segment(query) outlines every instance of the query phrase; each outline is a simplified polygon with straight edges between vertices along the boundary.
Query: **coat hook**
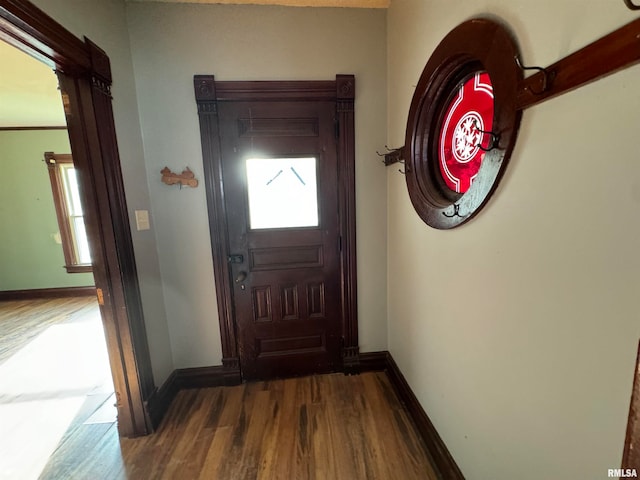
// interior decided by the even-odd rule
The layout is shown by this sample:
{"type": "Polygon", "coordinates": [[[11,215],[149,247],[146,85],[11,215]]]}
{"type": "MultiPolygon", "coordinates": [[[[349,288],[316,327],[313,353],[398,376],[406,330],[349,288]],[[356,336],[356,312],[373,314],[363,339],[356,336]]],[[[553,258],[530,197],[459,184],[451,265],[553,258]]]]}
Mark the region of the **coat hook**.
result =
{"type": "Polygon", "coordinates": [[[398,148],[392,149],[385,145],[386,153],[381,153],[377,151],[377,155],[384,158],[382,161],[386,166],[403,161],[402,157],[403,153],[404,147],[400,147],[398,148]]]}
{"type": "Polygon", "coordinates": [[[624,0],[625,5],[631,10],[640,10],[640,5],[635,5],[632,0],[624,0]]]}
{"type": "Polygon", "coordinates": [[[386,144],[384,145],[386,152],[382,153],[381,153],[378,151],[376,151],[377,155],[383,157],[389,153],[394,151],[396,149],[390,149],[386,144]]]}
{"type": "Polygon", "coordinates": [[[406,175],[406,174],[411,171],[406,167],[405,160],[399,160],[399,164],[400,163],[404,165],[404,170],[402,169],[398,169],[398,170],[401,174],[406,175]]]}
{"type": "Polygon", "coordinates": [[[483,142],[478,143],[477,147],[486,152],[488,152],[496,148],[498,148],[498,144],[501,136],[497,133],[491,131],[487,131],[480,129],[478,125],[476,120],[474,119],[473,123],[476,130],[481,133],[486,135],[490,135],[491,139],[490,143],[488,148],[484,148],[481,144],[483,142]]]}
{"type": "Polygon", "coordinates": [[[376,154],[381,157],[385,157],[385,156],[398,150],[400,149],[392,149],[387,146],[389,145],[384,145],[386,152],[382,153],[378,151],[376,151],[376,154]]]}
{"type": "Polygon", "coordinates": [[[540,95],[548,91],[551,83],[555,77],[555,72],[549,72],[544,68],[536,66],[531,66],[527,67],[522,64],[520,58],[516,55],[515,60],[518,67],[524,71],[529,70],[535,70],[543,73],[543,77],[542,90],[538,92],[533,90],[531,87],[526,87],[532,94],[536,95],[540,95]]]}
{"type": "Polygon", "coordinates": [[[448,218],[452,218],[458,216],[456,217],[464,218],[459,212],[459,204],[453,204],[454,209],[454,213],[450,215],[444,212],[441,214],[448,218]]]}

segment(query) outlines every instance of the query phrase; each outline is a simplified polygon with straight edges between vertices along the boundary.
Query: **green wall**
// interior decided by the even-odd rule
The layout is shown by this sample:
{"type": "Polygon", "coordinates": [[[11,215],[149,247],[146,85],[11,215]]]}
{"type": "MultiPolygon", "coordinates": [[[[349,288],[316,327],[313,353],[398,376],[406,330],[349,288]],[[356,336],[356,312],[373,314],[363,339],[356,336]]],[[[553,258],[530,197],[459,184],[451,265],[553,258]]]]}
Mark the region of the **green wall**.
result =
{"type": "Polygon", "coordinates": [[[94,285],[92,273],[66,273],[62,245],[56,242],[55,237],[59,231],[47,168],[43,161],[43,152],[70,153],[70,148],[66,130],[42,130],[38,131],[0,131],[0,166],[2,174],[0,185],[0,291],[94,285]]]}

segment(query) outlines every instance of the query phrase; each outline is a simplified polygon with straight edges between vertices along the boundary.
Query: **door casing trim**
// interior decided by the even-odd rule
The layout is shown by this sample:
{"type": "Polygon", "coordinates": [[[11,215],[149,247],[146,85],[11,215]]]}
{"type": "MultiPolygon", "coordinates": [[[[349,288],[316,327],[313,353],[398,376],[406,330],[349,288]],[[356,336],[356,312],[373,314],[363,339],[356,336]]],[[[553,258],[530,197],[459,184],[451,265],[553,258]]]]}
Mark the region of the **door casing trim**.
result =
{"type": "Polygon", "coordinates": [[[336,75],[335,81],[230,81],[216,82],[214,75],[194,75],[195,100],[198,108],[211,242],[223,357],[222,361],[225,374],[239,383],[241,379],[238,347],[232,300],[231,272],[227,260],[230,253],[227,236],[227,220],[224,191],[222,185],[221,146],[219,141],[218,102],[271,100],[276,101],[331,101],[336,103],[336,124],[338,167],[338,208],[341,242],[340,262],[342,313],[341,325],[342,343],[342,367],[345,373],[356,373],[359,369],[357,300],[355,169],[355,128],[354,121],[355,77],[351,75],[336,75]]]}

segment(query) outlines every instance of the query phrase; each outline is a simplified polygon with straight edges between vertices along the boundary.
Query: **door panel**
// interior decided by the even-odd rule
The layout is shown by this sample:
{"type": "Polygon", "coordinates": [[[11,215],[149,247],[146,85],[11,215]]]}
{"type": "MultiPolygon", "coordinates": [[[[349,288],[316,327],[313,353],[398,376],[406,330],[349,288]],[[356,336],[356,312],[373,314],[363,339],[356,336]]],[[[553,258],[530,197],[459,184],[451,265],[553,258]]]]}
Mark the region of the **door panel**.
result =
{"type": "Polygon", "coordinates": [[[240,360],[243,377],[251,379],[325,372],[338,369],[340,360],[341,298],[338,201],[338,166],[335,133],[335,102],[306,101],[219,102],[219,119],[222,175],[227,218],[229,253],[242,256],[242,263],[230,263],[233,299],[240,360]]]}

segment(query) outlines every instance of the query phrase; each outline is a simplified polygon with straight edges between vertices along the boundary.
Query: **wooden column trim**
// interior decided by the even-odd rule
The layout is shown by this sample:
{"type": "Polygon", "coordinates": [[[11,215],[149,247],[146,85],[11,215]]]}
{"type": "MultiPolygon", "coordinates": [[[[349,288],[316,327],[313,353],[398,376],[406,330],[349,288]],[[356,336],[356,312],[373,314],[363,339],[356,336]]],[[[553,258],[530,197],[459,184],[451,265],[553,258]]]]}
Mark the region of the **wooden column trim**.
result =
{"type": "Polygon", "coordinates": [[[343,367],[346,373],[358,372],[359,364],[357,293],[356,225],[355,174],[355,121],[354,117],[355,97],[355,75],[336,75],[336,113],[338,140],[339,182],[338,180],[339,197],[341,248],[343,331],[343,367]]]}
{"type": "Polygon", "coordinates": [[[214,75],[195,75],[194,80],[194,88],[199,118],[207,201],[209,208],[209,228],[216,286],[216,294],[223,356],[222,360],[223,366],[231,372],[236,372],[239,379],[239,359],[232,301],[232,288],[226,261],[229,255],[229,249],[227,235],[227,218],[221,167],[221,152],[219,143],[218,128],[217,87],[214,75]]]}
{"type": "Polygon", "coordinates": [[[136,431],[152,432],[152,427],[142,403],[154,392],[154,382],[143,312],[129,219],[114,122],[111,91],[111,73],[109,60],[105,53],[87,38],[86,40],[92,59],[91,92],[92,107],[98,127],[95,132],[100,149],[100,155],[94,161],[99,173],[93,184],[99,189],[104,182],[106,196],[100,196],[103,230],[107,234],[106,239],[109,265],[119,265],[118,270],[110,270],[112,291],[116,305],[125,305],[126,309],[118,308],[113,311],[118,324],[120,341],[123,346],[123,358],[130,398],[129,403],[136,431]]]}
{"type": "Polygon", "coordinates": [[[134,436],[150,432],[145,417],[133,351],[120,269],[118,265],[118,259],[112,215],[108,197],[108,186],[104,171],[105,167],[101,154],[96,114],[93,103],[93,94],[90,77],[71,77],[59,71],[58,76],[62,91],[69,96],[69,112],[67,118],[69,133],[85,216],[85,223],[92,252],[93,271],[97,287],[103,290],[104,305],[100,307],[105,331],[118,408],[118,427],[121,436],[134,436]]]}
{"type": "Polygon", "coordinates": [[[138,278],[123,178],[119,156],[112,105],[111,86],[111,72],[109,59],[103,50],[86,38],[91,55],[93,76],[91,83],[93,107],[99,127],[97,131],[101,149],[101,157],[103,165],[102,174],[107,187],[114,241],[117,247],[115,260],[119,266],[118,288],[123,290],[123,297],[126,307],[126,316],[122,315],[122,325],[130,330],[132,354],[135,351],[135,358],[131,358],[130,369],[137,369],[137,380],[140,386],[142,398],[148,398],[154,388],[151,363],[138,278]]]}

